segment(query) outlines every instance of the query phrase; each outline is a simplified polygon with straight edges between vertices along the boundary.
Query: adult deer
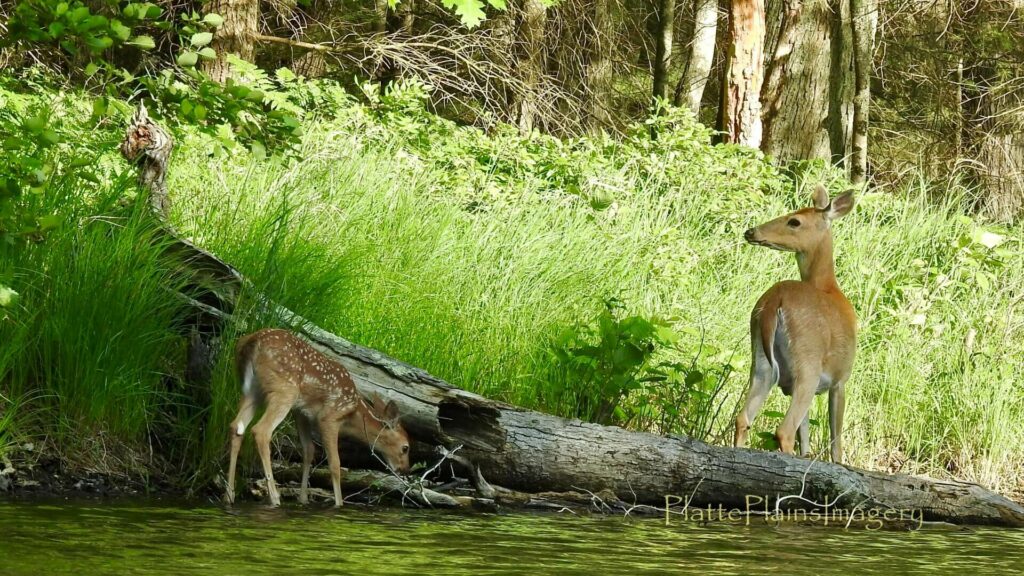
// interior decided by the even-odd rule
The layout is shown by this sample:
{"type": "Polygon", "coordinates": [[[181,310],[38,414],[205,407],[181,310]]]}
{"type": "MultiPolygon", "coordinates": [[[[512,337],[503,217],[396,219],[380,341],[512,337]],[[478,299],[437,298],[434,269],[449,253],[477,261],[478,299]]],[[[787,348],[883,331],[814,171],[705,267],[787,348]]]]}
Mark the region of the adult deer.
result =
{"type": "Polygon", "coordinates": [[[785,394],[792,397],[791,404],[776,434],[780,449],[787,453],[794,453],[795,434],[799,432],[801,455],[806,456],[809,451],[809,408],[816,394],[829,391],[829,416],[832,462],[842,463],[841,435],[845,400],[844,387],[850,375],[855,353],[856,316],[853,308],[839,287],[835,277],[830,222],[851,212],[854,204],[853,193],[847,192],[830,201],[827,190],[819,184],[813,192],[813,207],[801,209],[746,231],[743,236],[749,243],[795,253],[800,273],[800,281],[787,280],[777,283],[763,294],[753,309],[750,322],[752,361],[749,388],[744,408],[737,417],[734,446],[745,446],[749,429],[772,387],[777,383],[785,394]]]}
{"type": "Polygon", "coordinates": [[[230,425],[232,435],[226,501],[233,502],[236,464],[244,433],[259,405],[265,406],[265,413],[252,429],[264,470],[271,506],[279,506],[280,498],[271,469],[270,443],[273,432],[290,412],[294,412],[303,454],[303,465],[299,502],[307,503],[309,472],[314,451],[312,427],[318,425],[322,443],[328,457],[336,506],[342,506],[340,458],[338,448],[339,434],[366,444],[381,455],[391,469],[404,474],[409,468],[409,438],[399,421],[397,405],[392,400],[384,404],[377,396],[369,403],[359,395],[348,371],[290,331],[275,329],[264,329],[243,337],[237,343],[235,357],[237,371],[242,383],[242,395],[237,416],[230,425]]]}

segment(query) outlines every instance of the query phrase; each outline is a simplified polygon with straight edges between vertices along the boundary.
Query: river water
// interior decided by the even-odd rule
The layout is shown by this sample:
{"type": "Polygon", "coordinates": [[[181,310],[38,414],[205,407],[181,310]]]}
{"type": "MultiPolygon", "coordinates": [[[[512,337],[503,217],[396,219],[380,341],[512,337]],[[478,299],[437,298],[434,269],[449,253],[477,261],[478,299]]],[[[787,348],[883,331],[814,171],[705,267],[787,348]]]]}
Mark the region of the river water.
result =
{"type": "Polygon", "coordinates": [[[1024,569],[1024,530],[980,528],[952,529],[926,526],[918,531],[878,531],[817,526],[674,522],[667,526],[662,518],[513,513],[503,514],[458,513],[350,506],[342,510],[288,506],[277,510],[246,503],[230,511],[212,504],[127,500],[121,501],[0,501],[0,575],[71,574],[78,576],[98,574],[361,574],[433,574],[456,575],[501,574],[585,574],[589,576],[667,572],[717,575],[773,573],[789,575],[868,574],[951,574],[969,569],[978,575],[1020,575],[1024,569]]]}

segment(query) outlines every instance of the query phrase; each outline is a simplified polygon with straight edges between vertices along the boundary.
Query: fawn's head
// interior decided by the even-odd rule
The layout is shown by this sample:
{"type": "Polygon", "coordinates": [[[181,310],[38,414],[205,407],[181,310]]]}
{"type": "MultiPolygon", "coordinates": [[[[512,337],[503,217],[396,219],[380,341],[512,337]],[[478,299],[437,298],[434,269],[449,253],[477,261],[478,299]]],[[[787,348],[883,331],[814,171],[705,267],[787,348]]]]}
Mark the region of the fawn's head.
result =
{"type": "Polygon", "coordinates": [[[410,469],[409,460],[410,444],[408,435],[401,423],[398,405],[392,400],[384,401],[376,394],[365,402],[372,415],[382,424],[379,432],[375,438],[368,438],[376,452],[383,457],[388,466],[398,473],[406,474],[410,469]]]}
{"type": "Polygon", "coordinates": [[[849,213],[854,205],[853,192],[847,192],[830,201],[827,190],[820,183],[812,193],[813,207],[804,208],[749,229],[744,234],[744,239],[750,243],[778,250],[806,254],[814,251],[830,237],[830,222],[849,213]]]}

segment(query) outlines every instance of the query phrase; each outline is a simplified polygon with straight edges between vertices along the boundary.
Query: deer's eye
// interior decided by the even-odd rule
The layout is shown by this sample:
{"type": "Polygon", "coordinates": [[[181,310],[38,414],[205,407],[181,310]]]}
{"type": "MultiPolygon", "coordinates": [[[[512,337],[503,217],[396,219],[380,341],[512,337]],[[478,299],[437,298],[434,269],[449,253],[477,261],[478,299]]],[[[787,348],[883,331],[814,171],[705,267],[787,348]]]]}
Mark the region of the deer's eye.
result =
{"type": "Polygon", "coordinates": [[[792,228],[796,228],[800,226],[801,225],[801,221],[799,219],[795,218],[791,218],[787,223],[788,226],[792,228]]]}
{"type": "Polygon", "coordinates": [[[405,454],[409,452],[409,445],[404,445],[402,448],[402,453],[405,454]]]}

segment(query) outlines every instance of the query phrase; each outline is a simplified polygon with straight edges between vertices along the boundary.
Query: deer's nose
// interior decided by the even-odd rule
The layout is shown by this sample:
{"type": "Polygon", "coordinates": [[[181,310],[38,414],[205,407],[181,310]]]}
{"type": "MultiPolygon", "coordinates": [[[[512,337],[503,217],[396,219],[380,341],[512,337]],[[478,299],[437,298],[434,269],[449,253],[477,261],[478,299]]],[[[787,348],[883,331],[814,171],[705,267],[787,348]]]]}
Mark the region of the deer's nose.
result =
{"type": "Polygon", "coordinates": [[[749,241],[753,241],[755,237],[755,233],[756,233],[754,228],[750,228],[745,231],[743,235],[744,239],[749,242],[749,241]]]}

